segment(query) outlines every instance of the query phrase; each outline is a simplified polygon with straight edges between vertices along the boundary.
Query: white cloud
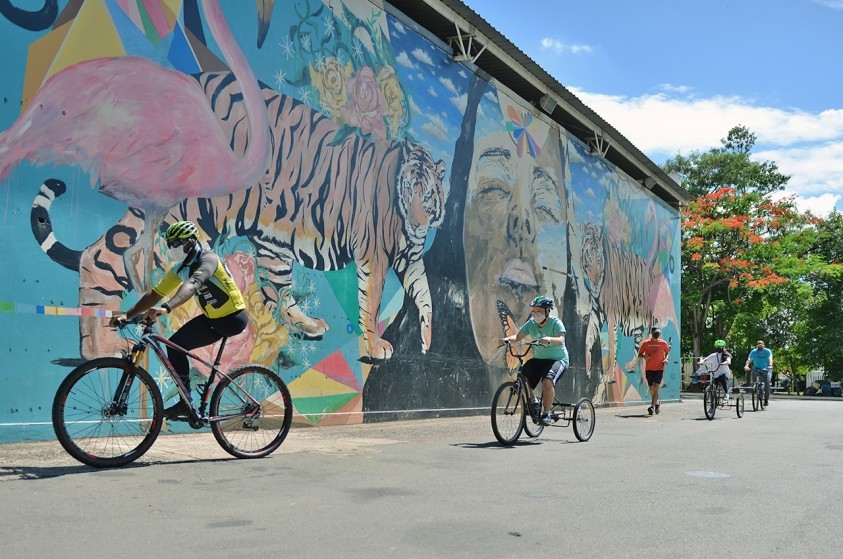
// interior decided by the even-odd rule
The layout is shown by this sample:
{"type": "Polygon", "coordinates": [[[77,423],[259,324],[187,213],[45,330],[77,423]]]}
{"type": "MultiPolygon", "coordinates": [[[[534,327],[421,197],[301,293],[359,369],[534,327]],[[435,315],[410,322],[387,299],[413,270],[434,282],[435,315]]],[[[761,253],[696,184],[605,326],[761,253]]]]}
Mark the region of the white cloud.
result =
{"type": "Polygon", "coordinates": [[[408,96],[410,107],[411,114],[417,115],[422,113],[421,109],[417,104],[412,96],[408,96]]]}
{"type": "Polygon", "coordinates": [[[396,58],[396,62],[400,65],[407,68],[412,69],[416,69],[412,61],[406,51],[401,51],[396,58]]]}
{"type": "Polygon", "coordinates": [[[432,115],[428,117],[428,122],[423,125],[422,128],[427,134],[435,140],[444,140],[448,139],[447,127],[444,119],[437,115],[432,115]]]}
{"type": "MultiPolygon", "coordinates": [[[[816,216],[825,217],[833,210],[841,199],[841,195],[828,193],[819,196],[811,197],[805,197],[795,196],[795,202],[798,210],[803,211],[809,211],[816,216]]],[[[771,196],[776,200],[791,196],[789,193],[777,193],[771,196]]]]}
{"type": "Polygon", "coordinates": [[[413,57],[420,62],[429,65],[433,65],[433,62],[429,55],[426,52],[419,48],[415,48],[411,53],[413,57]]]}
{"type": "Polygon", "coordinates": [[[439,96],[438,93],[435,88],[431,86],[432,87],[429,87],[427,91],[429,95],[430,95],[433,97],[437,97],[439,96]]]}
{"type": "Polygon", "coordinates": [[[446,90],[455,95],[459,94],[459,92],[455,86],[454,86],[453,82],[450,78],[440,77],[439,81],[446,89],[446,90]]]}
{"type": "Polygon", "coordinates": [[[843,0],[814,0],[814,3],[823,6],[834,9],[843,9],[843,0]]]}
{"type": "MultiPolygon", "coordinates": [[[[752,154],[756,160],[776,162],[781,172],[791,176],[785,192],[798,196],[797,205],[824,215],[843,199],[843,109],[830,109],[814,113],[798,109],[760,106],[745,98],[718,96],[707,98],[663,93],[630,97],[595,94],[572,88],[573,93],[658,164],[679,153],[686,155],[693,151],[702,151],[721,146],[721,141],[735,125],[744,125],[758,137],[752,154]],[[819,211],[824,205],[829,206],[824,213],[819,211]]],[[[662,85],[662,89],[680,93],[680,88],[662,85]]]]}
{"type": "Polygon", "coordinates": [[[542,50],[550,51],[558,55],[566,54],[566,52],[574,54],[591,53],[593,49],[588,45],[569,45],[557,39],[556,39],[546,37],[541,39],[540,44],[542,50]]]}
{"type": "Polygon", "coordinates": [[[451,98],[451,103],[458,109],[460,113],[464,113],[467,106],[467,94],[462,94],[464,95],[459,95],[451,98]]]}

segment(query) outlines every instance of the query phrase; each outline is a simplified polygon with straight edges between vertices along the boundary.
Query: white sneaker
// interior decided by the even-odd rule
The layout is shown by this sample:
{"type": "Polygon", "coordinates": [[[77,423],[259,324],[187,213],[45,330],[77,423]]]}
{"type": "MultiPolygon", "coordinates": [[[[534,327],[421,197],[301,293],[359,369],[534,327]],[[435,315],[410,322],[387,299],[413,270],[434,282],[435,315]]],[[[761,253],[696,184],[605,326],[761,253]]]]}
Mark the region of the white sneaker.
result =
{"type": "Polygon", "coordinates": [[[730,395],[726,394],[723,399],[724,403],[728,403],[729,401],[729,396],[730,395]]]}

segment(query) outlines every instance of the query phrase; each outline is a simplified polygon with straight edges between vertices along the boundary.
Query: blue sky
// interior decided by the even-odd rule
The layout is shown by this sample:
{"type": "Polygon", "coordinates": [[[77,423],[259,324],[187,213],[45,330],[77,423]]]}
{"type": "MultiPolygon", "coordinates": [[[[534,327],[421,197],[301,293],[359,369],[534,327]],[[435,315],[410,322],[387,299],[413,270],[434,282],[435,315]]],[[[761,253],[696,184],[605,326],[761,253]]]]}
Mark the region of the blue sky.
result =
{"type": "Polygon", "coordinates": [[[799,208],[823,215],[835,207],[843,211],[843,0],[607,0],[596,2],[561,0],[462,0],[658,164],[677,154],[718,147],[732,126],[744,125],[757,135],[754,159],[777,162],[781,171],[792,176],[786,192],[797,197],[799,208]]]}

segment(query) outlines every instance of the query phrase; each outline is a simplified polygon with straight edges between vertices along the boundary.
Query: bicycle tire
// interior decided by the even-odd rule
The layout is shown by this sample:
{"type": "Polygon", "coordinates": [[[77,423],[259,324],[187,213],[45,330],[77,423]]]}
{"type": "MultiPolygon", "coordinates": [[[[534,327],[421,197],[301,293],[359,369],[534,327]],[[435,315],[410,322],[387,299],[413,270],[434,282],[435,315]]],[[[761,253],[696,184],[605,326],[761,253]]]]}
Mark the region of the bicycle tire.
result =
{"type": "Polygon", "coordinates": [[[708,420],[713,420],[715,416],[717,404],[715,391],[712,384],[708,384],[710,385],[706,388],[704,392],[704,409],[705,415],[708,420]]]}
{"type": "Polygon", "coordinates": [[[515,443],[523,430],[525,423],[525,411],[523,401],[524,399],[517,383],[513,381],[509,381],[502,384],[497,390],[493,398],[491,412],[491,421],[493,433],[498,441],[505,446],[509,446],[515,443]]]}
{"type": "Polygon", "coordinates": [[[761,395],[759,388],[759,384],[755,383],[753,386],[752,401],[752,405],[753,411],[759,411],[761,395]]]}
{"type": "Polygon", "coordinates": [[[735,400],[736,413],[738,418],[742,418],[744,414],[745,405],[744,401],[744,397],[742,394],[737,396],[735,400]]]}
{"type": "Polygon", "coordinates": [[[226,452],[238,458],[259,458],[269,455],[281,445],[289,432],[292,422],[293,405],[289,390],[281,378],[268,368],[257,365],[244,365],[233,370],[217,384],[212,395],[210,406],[211,421],[211,430],[218,443],[226,452]],[[255,408],[252,398],[259,403],[259,408],[255,408]]]}
{"type": "Polygon", "coordinates": [[[163,404],[161,394],[154,380],[148,372],[121,358],[109,357],[91,360],[77,367],[62,381],[55,395],[52,407],[52,422],[57,439],[65,450],[75,459],[87,465],[98,468],[118,467],[132,462],[142,456],[151,446],[159,434],[163,423],[163,404]],[[124,410],[109,409],[123,374],[129,374],[132,382],[124,410]]]}
{"type": "MultiPolygon", "coordinates": [[[[539,436],[543,431],[545,426],[541,423],[536,423],[533,419],[529,412],[525,409],[524,428],[524,432],[531,438],[535,438],[539,436]]],[[[541,405],[541,397],[539,397],[539,403],[540,401],[539,409],[543,409],[541,405]]]]}
{"type": "Polygon", "coordinates": [[[574,433],[577,439],[582,442],[588,441],[593,434],[596,423],[596,413],[592,402],[587,398],[581,398],[574,407],[573,414],[573,427],[574,433]]]}

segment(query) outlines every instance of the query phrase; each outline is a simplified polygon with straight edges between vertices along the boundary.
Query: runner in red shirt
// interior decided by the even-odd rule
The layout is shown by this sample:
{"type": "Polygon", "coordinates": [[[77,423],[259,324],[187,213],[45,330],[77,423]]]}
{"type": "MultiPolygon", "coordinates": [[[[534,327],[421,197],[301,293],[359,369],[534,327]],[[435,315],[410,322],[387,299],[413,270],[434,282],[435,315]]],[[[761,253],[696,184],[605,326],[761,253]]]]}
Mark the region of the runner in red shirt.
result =
{"type": "Polygon", "coordinates": [[[647,410],[649,415],[658,414],[660,409],[659,392],[663,377],[665,365],[668,361],[668,356],[670,351],[670,347],[667,342],[661,339],[661,330],[655,326],[651,328],[651,333],[650,337],[642,343],[638,353],[638,357],[645,357],[645,374],[651,396],[651,405],[647,410]]]}

